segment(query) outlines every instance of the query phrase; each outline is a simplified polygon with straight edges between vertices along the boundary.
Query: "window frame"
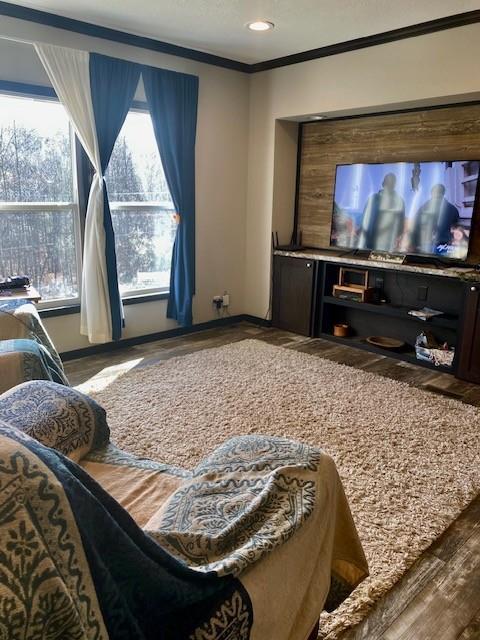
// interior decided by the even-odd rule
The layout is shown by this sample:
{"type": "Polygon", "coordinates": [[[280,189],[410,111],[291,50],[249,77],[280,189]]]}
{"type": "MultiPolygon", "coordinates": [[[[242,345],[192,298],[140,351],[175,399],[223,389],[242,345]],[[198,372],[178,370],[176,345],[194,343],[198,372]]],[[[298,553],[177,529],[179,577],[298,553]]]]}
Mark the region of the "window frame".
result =
{"type": "MultiPolygon", "coordinates": [[[[10,203],[0,204],[0,217],[10,204],[19,205],[24,210],[42,205],[44,210],[72,210],[74,219],[75,249],[78,286],[78,295],[73,298],[62,298],[38,301],[37,308],[43,317],[65,315],[79,312],[81,296],[84,240],[84,230],[88,197],[86,192],[83,197],[85,173],[81,160],[79,145],[71,123],[69,123],[70,131],[72,167],[73,193],[74,203],[10,203]]],[[[59,103],[56,93],[52,87],[0,80],[0,95],[8,95],[26,99],[47,101],[59,103]]],[[[169,286],[145,289],[133,289],[121,293],[121,299],[124,305],[128,305],[168,299],[169,295],[169,286]]],[[[109,203],[111,211],[128,207],[159,209],[161,204],[154,201],[144,202],[142,207],[142,201],[123,203],[114,201],[109,203]]],[[[144,101],[133,100],[129,111],[145,113],[150,115],[148,104],[144,101]]],[[[170,213],[174,216],[175,210],[173,206],[170,213]]]]}
{"type": "MultiPolygon", "coordinates": [[[[76,297],[48,299],[50,300],[40,300],[37,304],[39,311],[47,309],[56,309],[79,306],[81,297],[82,274],[83,237],[79,197],[79,178],[78,155],[75,148],[75,133],[69,120],[70,140],[70,150],[72,165],[72,202],[0,202],[0,220],[2,214],[18,211],[37,212],[73,212],[73,225],[78,293],[76,297]]],[[[11,96],[38,101],[60,103],[52,88],[35,85],[27,85],[14,82],[0,81],[0,96],[11,96]]]]}

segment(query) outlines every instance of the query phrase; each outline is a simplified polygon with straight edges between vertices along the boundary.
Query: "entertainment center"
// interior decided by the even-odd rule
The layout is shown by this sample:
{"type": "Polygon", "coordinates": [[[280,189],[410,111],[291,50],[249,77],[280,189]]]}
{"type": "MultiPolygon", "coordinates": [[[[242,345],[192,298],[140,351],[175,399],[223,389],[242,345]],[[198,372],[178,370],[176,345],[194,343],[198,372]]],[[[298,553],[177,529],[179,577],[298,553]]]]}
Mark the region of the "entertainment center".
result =
{"type": "Polygon", "coordinates": [[[274,251],[273,325],[277,327],[312,337],[318,337],[456,375],[474,382],[480,382],[480,273],[478,285],[475,281],[464,281],[458,271],[418,265],[392,265],[351,258],[319,250],[298,252],[274,251]],[[353,267],[367,269],[370,284],[381,289],[386,302],[371,303],[337,298],[332,295],[334,285],[337,281],[340,268],[353,267]],[[431,332],[440,343],[446,342],[456,348],[452,367],[436,366],[429,362],[417,359],[414,347],[417,335],[425,331],[431,332]],[[373,335],[389,336],[405,343],[403,347],[396,350],[387,350],[367,342],[366,338],[373,335]],[[443,315],[425,321],[408,314],[409,310],[427,306],[442,311],[443,315]],[[349,335],[344,337],[333,335],[334,324],[345,324],[350,328],[349,335]]]}
{"type": "Polygon", "coordinates": [[[291,251],[283,247],[274,251],[272,321],[275,326],[302,334],[326,339],[455,375],[460,378],[480,384],[480,274],[474,267],[480,256],[480,220],[477,189],[480,163],[480,104],[465,105],[309,123],[300,126],[296,205],[293,238],[302,237],[305,247],[291,251]],[[400,254],[409,254],[407,263],[400,254]]]}

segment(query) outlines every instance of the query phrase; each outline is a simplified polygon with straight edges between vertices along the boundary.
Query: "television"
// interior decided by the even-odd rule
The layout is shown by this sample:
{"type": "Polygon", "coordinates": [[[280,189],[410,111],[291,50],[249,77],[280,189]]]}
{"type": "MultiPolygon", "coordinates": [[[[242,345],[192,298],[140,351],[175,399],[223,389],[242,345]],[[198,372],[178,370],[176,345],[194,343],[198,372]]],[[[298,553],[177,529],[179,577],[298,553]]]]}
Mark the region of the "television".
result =
{"type": "Polygon", "coordinates": [[[336,167],[330,246],[353,250],[374,250],[387,252],[440,257],[464,261],[467,257],[473,216],[475,210],[480,161],[409,162],[366,164],[343,164],[336,167]]]}

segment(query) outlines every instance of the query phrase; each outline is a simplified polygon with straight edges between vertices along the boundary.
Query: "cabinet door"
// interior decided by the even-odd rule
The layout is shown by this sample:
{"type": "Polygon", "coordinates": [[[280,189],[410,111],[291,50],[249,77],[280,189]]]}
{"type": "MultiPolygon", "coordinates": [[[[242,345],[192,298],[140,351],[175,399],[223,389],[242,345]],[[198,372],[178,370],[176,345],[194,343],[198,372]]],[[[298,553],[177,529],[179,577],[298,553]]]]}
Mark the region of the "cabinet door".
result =
{"type": "Polygon", "coordinates": [[[272,322],[273,326],[300,334],[310,335],[311,325],[313,291],[315,267],[314,261],[300,258],[292,258],[281,256],[274,256],[274,265],[273,295],[272,312],[272,322]]]}
{"type": "Polygon", "coordinates": [[[467,380],[471,382],[480,383],[480,285],[472,285],[466,290],[463,318],[463,322],[462,335],[458,357],[457,377],[467,380]]]}

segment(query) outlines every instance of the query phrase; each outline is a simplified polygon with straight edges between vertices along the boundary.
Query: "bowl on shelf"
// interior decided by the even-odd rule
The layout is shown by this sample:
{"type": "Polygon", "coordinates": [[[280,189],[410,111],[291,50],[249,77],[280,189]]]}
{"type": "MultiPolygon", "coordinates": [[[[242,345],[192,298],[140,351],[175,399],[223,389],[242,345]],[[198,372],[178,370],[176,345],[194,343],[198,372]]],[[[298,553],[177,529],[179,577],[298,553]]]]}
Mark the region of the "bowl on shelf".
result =
{"type": "Polygon", "coordinates": [[[383,349],[392,350],[398,350],[405,346],[405,342],[397,339],[383,336],[370,336],[366,338],[367,342],[372,345],[383,349]]]}

